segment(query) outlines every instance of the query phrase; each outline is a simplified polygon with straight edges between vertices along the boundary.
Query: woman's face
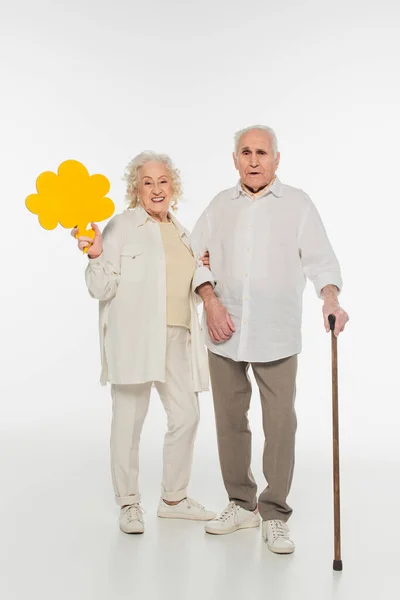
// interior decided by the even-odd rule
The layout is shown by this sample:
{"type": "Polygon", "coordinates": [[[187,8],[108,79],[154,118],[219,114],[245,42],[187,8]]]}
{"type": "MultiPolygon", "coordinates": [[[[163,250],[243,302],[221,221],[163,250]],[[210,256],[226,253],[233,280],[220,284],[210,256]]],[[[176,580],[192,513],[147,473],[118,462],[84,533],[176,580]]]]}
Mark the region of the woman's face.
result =
{"type": "Polygon", "coordinates": [[[138,189],[139,202],[149,215],[158,221],[165,220],[173,195],[173,187],[170,172],[165,164],[158,162],[148,162],[137,170],[139,176],[138,189]]]}

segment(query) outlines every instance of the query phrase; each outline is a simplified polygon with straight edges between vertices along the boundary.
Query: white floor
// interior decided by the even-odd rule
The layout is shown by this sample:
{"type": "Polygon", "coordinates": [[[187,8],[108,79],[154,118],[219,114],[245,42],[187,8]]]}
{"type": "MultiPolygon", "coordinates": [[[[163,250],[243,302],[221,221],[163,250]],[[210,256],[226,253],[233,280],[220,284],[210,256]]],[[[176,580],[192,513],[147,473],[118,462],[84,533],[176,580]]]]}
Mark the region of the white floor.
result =
{"type": "MultiPolygon", "coordinates": [[[[344,572],[336,573],[332,571],[333,547],[331,461],[329,436],[319,436],[317,426],[313,437],[299,414],[297,464],[290,502],[295,511],[290,523],[297,548],[293,556],[274,556],[262,541],[260,530],[241,531],[229,536],[208,536],[200,523],[160,520],[155,515],[158,500],[164,415],[155,395],[145,427],[142,448],[142,492],[144,499],[146,530],[144,536],[126,536],[118,530],[118,509],[114,504],[109,471],[108,447],[109,407],[106,389],[79,416],[67,411],[62,420],[51,415],[42,424],[2,432],[0,451],[2,479],[1,508],[1,573],[0,597],[6,600],[46,599],[57,600],[106,600],[138,598],[168,600],[208,600],[245,598],[250,596],[289,600],[346,600],[400,598],[399,549],[400,530],[397,518],[400,495],[398,464],[375,455],[372,444],[362,452],[349,452],[347,442],[351,436],[344,427],[342,457],[342,540],[344,572]]],[[[202,421],[199,433],[190,492],[192,496],[218,511],[227,503],[219,472],[210,396],[203,395],[202,421]]],[[[250,415],[254,426],[254,474],[263,486],[260,464],[262,439],[257,423],[258,409],[256,399],[250,415]]]]}

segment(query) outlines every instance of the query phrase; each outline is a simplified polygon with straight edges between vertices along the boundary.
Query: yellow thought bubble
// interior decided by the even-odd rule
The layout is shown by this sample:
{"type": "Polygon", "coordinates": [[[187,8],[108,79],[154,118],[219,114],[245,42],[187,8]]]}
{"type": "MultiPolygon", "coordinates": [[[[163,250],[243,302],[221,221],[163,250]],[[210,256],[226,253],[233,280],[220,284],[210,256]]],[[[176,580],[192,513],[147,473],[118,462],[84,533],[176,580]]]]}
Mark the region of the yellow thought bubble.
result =
{"type": "Polygon", "coordinates": [[[30,195],[25,199],[25,204],[29,211],[38,216],[39,223],[45,230],[54,230],[59,223],[62,227],[71,229],[78,226],[78,236],[88,236],[94,239],[94,231],[86,228],[89,223],[102,221],[111,217],[115,210],[115,206],[112,200],[106,196],[110,188],[110,183],[104,175],[97,174],[91,175],[83,164],[74,160],[67,160],[60,164],[56,173],[49,171],[41,173],[36,180],[37,194],[30,195]]]}

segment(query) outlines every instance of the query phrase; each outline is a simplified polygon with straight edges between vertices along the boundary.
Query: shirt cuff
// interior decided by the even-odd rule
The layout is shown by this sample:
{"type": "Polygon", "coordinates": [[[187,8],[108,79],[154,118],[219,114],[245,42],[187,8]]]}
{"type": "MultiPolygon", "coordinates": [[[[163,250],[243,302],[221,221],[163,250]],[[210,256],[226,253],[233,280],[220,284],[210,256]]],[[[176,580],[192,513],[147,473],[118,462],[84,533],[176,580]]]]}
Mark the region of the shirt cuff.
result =
{"type": "Polygon", "coordinates": [[[98,265],[103,265],[105,264],[104,253],[103,251],[97,258],[90,258],[88,255],[88,262],[89,266],[95,265],[100,264],[98,265]]]}
{"type": "Polygon", "coordinates": [[[319,298],[323,299],[322,293],[322,289],[328,285],[335,285],[338,289],[338,296],[342,290],[343,284],[342,279],[340,273],[336,272],[332,272],[330,273],[326,273],[318,276],[314,281],[315,290],[319,298]]]}
{"type": "Polygon", "coordinates": [[[192,281],[192,290],[195,291],[201,285],[205,283],[210,283],[214,289],[215,285],[215,281],[213,276],[211,272],[208,267],[202,266],[198,266],[194,274],[192,281]]]}

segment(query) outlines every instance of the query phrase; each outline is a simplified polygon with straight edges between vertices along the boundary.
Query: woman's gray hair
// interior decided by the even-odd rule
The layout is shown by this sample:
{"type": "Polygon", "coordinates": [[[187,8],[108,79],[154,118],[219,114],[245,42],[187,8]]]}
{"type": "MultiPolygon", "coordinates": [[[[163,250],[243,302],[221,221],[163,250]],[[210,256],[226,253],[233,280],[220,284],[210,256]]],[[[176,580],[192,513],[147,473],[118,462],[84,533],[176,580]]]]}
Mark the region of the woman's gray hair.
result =
{"type": "Polygon", "coordinates": [[[277,154],[278,150],[278,144],[277,137],[273,129],[270,127],[262,125],[255,125],[248,127],[239,131],[234,134],[234,152],[237,157],[238,152],[238,148],[240,139],[243,135],[251,131],[256,130],[261,130],[267,132],[272,140],[272,144],[275,155],[277,154]]]}
{"type": "Polygon", "coordinates": [[[156,162],[164,164],[167,168],[171,176],[173,191],[173,195],[170,208],[176,211],[178,202],[182,195],[182,185],[179,170],[175,168],[171,159],[167,154],[161,154],[151,151],[146,151],[139,154],[132,159],[126,167],[123,179],[127,182],[126,200],[129,208],[134,208],[139,204],[138,189],[139,180],[138,173],[140,168],[149,162],[156,162]]]}

